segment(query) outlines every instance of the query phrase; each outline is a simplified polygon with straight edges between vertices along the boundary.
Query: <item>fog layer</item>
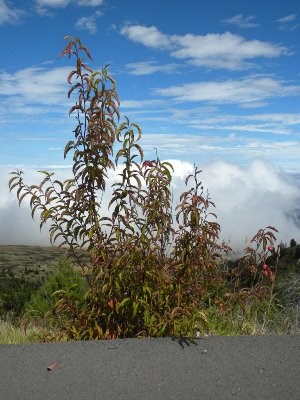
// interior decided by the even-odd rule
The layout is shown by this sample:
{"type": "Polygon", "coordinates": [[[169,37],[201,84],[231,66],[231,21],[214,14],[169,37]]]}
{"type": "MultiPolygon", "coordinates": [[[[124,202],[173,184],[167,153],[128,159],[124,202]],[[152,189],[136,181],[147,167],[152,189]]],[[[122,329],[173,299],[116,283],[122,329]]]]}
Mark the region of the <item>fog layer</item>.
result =
{"type": "MultiPolygon", "coordinates": [[[[221,237],[230,243],[233,248],[237,251],[243,248],[247,239],[252,237],[258,229],[271,225],[279,230],[278,239],[288,243],[292,237],[300,243],[299,209],[300,199],[300,186],[295,177],[275,170],[272,165],[259,160],[253,162],[244,169],[236,165],[221,161],[208,164],[202,167],[203,171],[200,177],[212,200],[217,207],[211,211],[216,212],[222,231],[221,237]]],[[[7,167],[2,167],[0,178],[0,244],[49,245],[49,234],[46,226],[40,233],[38,215],[32,220],[28,202],[22,204],[19,209],[15,191],[11,194],[8,189],[9,171],[7,167]]],[[[174,196],[174,207],[178,204],[180,193],[185,190],[185,177],[193,171],[193,164],[176,160],[171,160],[174,167],[173,181],[172,185],[174,196]]],[[[24,169],[26,183],[30,184],[39,182],[42,176],[29,169],[24,169]]],[[[71,176],[70,171],[66,169],[57,169],[56,174],[59,179],[65,179],[71,176]]],[[[109,201],[110,192],[104,199],[103,208],[109,201]]],[[[115,181],[117,172],[110,178],[115,181]]]]}

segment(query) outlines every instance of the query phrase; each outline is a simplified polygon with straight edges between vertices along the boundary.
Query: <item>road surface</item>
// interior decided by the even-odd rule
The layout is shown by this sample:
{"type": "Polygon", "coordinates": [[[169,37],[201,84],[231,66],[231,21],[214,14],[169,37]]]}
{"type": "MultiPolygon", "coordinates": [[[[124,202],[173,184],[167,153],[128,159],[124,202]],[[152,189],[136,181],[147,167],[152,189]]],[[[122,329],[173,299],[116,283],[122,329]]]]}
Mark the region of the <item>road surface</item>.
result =
{"type": "Polygon", "coordinates": [[[171,338],[151,339],[128,339],[108,341],[33,344],[25,345],[0,345],[0,400],[99,400],[159,400],[222,399],[253,400],[300,400],[300,336],[244,336],[242,337],[207,337],[195,339],[193,343],[171,338]]]}

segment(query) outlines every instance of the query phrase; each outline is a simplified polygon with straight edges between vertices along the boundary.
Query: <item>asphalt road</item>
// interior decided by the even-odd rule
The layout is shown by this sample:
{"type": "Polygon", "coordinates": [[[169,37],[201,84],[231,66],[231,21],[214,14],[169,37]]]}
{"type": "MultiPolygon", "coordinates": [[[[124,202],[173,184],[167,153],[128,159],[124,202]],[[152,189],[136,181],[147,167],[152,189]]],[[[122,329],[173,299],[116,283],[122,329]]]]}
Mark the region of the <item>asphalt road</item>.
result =
{"type": "Polygon", "coordinates": [[[124,400],[182,400],[197,399],[294,400],[300,400],[300,336],[252,336],[250,337],[208,337],[196,339],[193,343],[168,338],[158,339],[132,339],[91,342],[75,342],[52,344],[12,345],[0,345],[0,400],[83,400],[87,399],[124,400]],[[54,364],[53,370],[46,369],[54,364]]]}

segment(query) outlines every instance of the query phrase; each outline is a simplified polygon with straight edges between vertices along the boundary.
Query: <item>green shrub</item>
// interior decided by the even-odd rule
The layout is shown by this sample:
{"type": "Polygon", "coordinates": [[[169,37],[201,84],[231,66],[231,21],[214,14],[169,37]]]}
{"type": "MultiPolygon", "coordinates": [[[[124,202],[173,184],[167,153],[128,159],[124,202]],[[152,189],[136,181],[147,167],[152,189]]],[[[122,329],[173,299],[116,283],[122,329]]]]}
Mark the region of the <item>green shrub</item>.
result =
{"type": "Polygon", "coordinates": [[[37,288],[38,284],[30,282],[24,279],[20,278],[12,278],[3,280],[2,278],[0,293],[0,316],[4,316],[9,313],[14,319],[23,315],[25,305],[28,301],[33,293],[37,288]]]}
{"type": "Polygon", "coordinates": [[[25,312],[30,315],[46,316],[44,315],[54,308],[56,300],[55,293],[58,292],[64,292],[65,296],[74,302],[79,303],[83,301],[87,288],[87,284],[81,273],[75,270],[69,260],[61,260],[58,266],[54,268],[53,272],[45,279],[41,287],[32,294],[30,299],[25,306],[25,312]]]}

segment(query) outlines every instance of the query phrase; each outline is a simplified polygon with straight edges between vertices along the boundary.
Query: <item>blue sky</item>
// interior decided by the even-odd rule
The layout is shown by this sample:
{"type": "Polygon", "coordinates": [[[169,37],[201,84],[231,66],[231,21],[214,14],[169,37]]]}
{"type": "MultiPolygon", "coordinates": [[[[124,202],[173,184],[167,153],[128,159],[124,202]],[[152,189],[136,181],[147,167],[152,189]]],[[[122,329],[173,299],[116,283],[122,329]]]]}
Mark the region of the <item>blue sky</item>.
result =
{"type": "Polygon", "coordinates": [[[287,171],[300,171],[299,155],[300,145],[300,68],[300,9],[298,1],[236,1],[216,0],[212,1],[178,0],[151,1],[81,0],[40,0],[32,1],[0,0],[1,57],[0,68],[1,145],[0,164],[32,164],[49,166],[63,164],[62,147],[71,136],[72,123],[68,118],[68,111],[66,75],[73,61],[56,59],[64,44],[62,38],[66,35],[79,36],[89,48],[94,58],[93,69],[109,63],[111,72],[117,80],[122,113],[142,126],[144,134],[143,143],[150,157],[154,147],[158,148],[160,156],[200,163],[221,159],[245,166],[254,159],[264,159],[287,171]]]}
{"type": "MultiPolygon", "coordinates": [[[[160,158],[176,160],[177,170],[186,171],[194,162],[208,172],[208,180],[221,203],[223,194],[213,185],[216,180],[229,183],[223,190],[241,192],[238,199],[249,205],[249,201],[243,194],[248,191],[250,196],[261,185],[274,197],[281,193],[286,180],[277,181],[278,173],[300,172],[299,156],[300,152],[300,6],[298,0],[275,1],[221,0],[155,0],[149,1],[123,0],[0,0],[1,59],[0,64],[0,167],[5,173],[10,169],[61,169],[69,164],[63,158],[63,147],[72,137],[73,121],[68,118],[69,103],[66,95],[68,88],[66,78],[73,65],[72,60],[56,58],[65,45],[63,37],[67,35],[78,36],[90,50],[94,59],[90,66],[98,68],[110,63],[110,71],[116,80],[121,102],[121,114],[140,124],[143,130],[142,144],[147,157],[153,158],[157,147],[160,158]]],[[[286,188],[287,197],[277,204],[279,208],[294,203],[299,196],[286,188]]],[[[9,200],[2,195],[2,211],[9,200]]],[[[262,198],[267,198],[260,187],[262,198]]]]}

